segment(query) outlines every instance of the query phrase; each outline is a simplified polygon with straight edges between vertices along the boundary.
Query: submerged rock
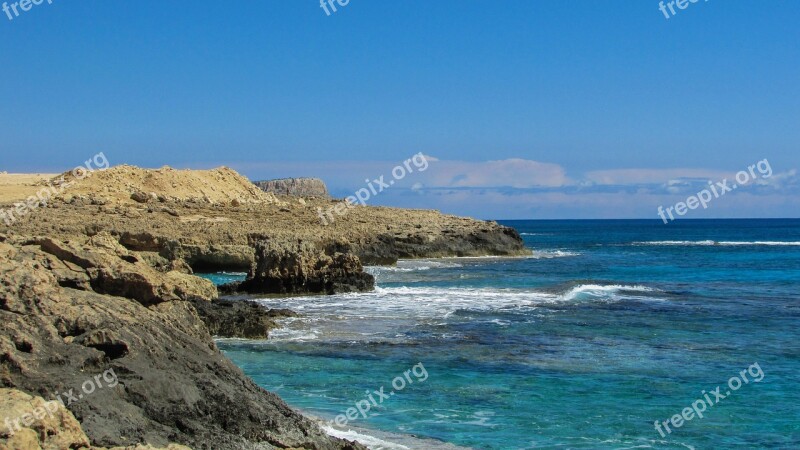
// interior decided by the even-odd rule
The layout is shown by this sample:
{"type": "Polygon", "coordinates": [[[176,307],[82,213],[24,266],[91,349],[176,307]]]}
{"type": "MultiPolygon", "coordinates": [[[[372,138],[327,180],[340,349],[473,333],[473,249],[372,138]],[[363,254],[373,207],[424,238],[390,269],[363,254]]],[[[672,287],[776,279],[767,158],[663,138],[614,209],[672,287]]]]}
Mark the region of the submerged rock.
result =
{"type": "Polygon", "coordinates": [[[279,327],[277,320],[281,318],[292,317],[297,317],[297,313],[284,309],[268,309],[255,302],[246,300],[217,300],[212,302],[197,301],[193,302],[199,316],[206,325],[213,336],[248,339],[267,339],[271,330],[279,327]]]}

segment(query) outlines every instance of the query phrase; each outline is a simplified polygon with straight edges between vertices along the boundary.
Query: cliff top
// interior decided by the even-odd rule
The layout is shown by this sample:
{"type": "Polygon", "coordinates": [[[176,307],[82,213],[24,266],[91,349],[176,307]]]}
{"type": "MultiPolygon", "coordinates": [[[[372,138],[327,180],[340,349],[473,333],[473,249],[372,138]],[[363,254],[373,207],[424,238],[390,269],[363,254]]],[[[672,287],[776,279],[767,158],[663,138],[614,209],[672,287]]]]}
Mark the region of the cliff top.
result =
{"type": "Polygon", "coordinates": [[[56,193],[54,197],[68,200],[74,197],[100,198],[105,203],[135,203],[131,195],[177,201],[195,201],[214,204],[227,204],[235,200],[244,203],[278,203],[274,196],[259,189],[248,179],[230,168],[222,167],[209,170],[179,170],[167,166],[157,169],[146,169],[128,165],[120,165],[103,170],[95,170],[82,177],[77,177],[70,172],[50,177],[18,174],[10,175],[0,175],[0,202],[20,201],[49,186],[53,186],[56,193]]]}
{"type": "Polygon", "coordinates": [[[330,196],[326,185],[321,179],[308,177],[300,177],[296,178],[284,178],[254,182],[258,187],[266,192],[281,195],[286,195],[298,197],[318,197],[327,198],[330,196]]]}
{"type": "Polygon", "coordinates": [[[56,174],[25,174],[0,172],[0,203],[12,202],[24,199],[31,195],[34,195],[41,183],[46,181],[56,176],[56,174]]]}

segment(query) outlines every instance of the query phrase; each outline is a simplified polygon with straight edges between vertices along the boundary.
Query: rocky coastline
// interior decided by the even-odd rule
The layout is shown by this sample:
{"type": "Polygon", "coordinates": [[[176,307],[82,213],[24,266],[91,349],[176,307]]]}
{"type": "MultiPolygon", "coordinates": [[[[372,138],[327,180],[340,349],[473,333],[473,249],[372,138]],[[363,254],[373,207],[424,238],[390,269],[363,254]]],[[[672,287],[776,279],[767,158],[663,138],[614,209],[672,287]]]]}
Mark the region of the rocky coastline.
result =
{"type": "Polygon", "coordinates": [[[42,449],[59,436],[73,440],[68,448],[87,448],[184,445],[194,449],[293,448],[318,449],[362,449],[362,445],[327,436],[315,423],[292,410],[279,398],[257,386],[220,353],[211,336],[265,339],[280,318],[293,316],[292,311],[267,309],[238,297],[221,299],[217,287],[193,273],[232,270],[249,272],[245,282],[222,289],[223,294],[324,294],[369,291],[375,282],[362,265],[393,264],[400,258],[501,255],[514,256],[527,253],[517,232],[494,223],[443,215],[434,211],[353,207],[326,225],[319,220],[318,210],[341,204],[341,200],[268,194],[228,168],[203,171],[149,170],[120,165],[92,176],[11,225],[0,224],[0,375],[0,400],[10,396],[27,405],[34,396],[49,400],[71,388],[78,392],[97,374],[114,373],[116,384],[92,391],[76,402],[65,402],[63,427],[70,415],[80,424],[80,430],[68,433],[57,424],[39,420],[28,427],[22,419],[16,432],[0,425],[0,448],[38,439],[42,449]]]}

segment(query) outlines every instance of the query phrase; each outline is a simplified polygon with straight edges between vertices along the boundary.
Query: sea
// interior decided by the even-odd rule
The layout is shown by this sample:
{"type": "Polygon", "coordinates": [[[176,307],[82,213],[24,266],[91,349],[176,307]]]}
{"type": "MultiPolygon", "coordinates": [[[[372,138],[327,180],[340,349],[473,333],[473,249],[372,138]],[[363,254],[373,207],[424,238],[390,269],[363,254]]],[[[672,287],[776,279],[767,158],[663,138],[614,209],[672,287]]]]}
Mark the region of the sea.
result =
{"type": "MultiPolygon", "coordinates": [[[[378,282],[372,293],[263,299],[264,307],[293,309],[302,316],[288,319],[265,341],[218,339],[220,349],[259,385],[276,393],[298,410],[317,418],[330,434],[358,440],[375,449],[800,449],[800,220],[683,220],[666,225],[659,220],[502,221],[519,231],[531,252],[530,256],[402,260],[394,267],[368,267],[378,282]]],[[[240,278],[244,274],[210,274],[218,282],[240,278]]]]}

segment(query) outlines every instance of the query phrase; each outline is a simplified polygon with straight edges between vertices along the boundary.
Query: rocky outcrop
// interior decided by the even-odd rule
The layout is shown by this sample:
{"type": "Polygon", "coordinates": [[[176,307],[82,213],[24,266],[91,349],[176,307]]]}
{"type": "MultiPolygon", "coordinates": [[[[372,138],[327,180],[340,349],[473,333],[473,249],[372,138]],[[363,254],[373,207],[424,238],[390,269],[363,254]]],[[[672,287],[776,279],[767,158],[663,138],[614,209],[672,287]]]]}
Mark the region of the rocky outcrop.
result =
{"type": "Polygon", "coordinates": [[[375,280],[363,271],[362,264],[392,264],[399,258],[529,254],[515,230],[494,223],[444,215],[434,211],[363,207],[339,208],[329,221],[320,218],[341,202],[323,198],[283,200],[262,191],[228,168],[203,171],[147,170],[123,166],[100,172],[78,182],[45,205],[34,209],[10,227],[0,222],[0,374],[0,386],[47,398],[73,389],[77,392],[90,376],[114,371],[119,381],[67,405],[93,446],[150,444],[163,447],[173,441],[196,449],[283,448],[328,449],[359,449],[363,447],[326,436],[314,423],[293,411],[276,396],[258,387],[218,351],[209,331],[221,336],[264,338],[282,312],[262,310],[250,303],[218,301],[216,287],[192,275],[192,271],[251,270],[244,287],[251,292],[284,293],[332,293],[370,290],[375,280]]]}
{"type": "Polygon", "coordinates": [[[248,204],[281,204],[273,194],[266,193],[254,186],[249,180],[230,168],[222,167],[210,170],[177,170],[166,166],[159,169],[146,169],[125,165],[120,165],[108,169],[92,171],[86,179],[76,179],[72,173],[68,172],[52,180],[53,183],[67,183],[68,187],[56,197],[67,203],[77,205],[92,204],[90,205],[147,204],[184,202],[197,204],[231,205],[238,206],[248,204]]]}
{"type": "Polygon", "coordinates": [[[162,249],[162,254],[170,260],[184,260],[198,272],[210,272],[223,270],[244,271],[248,270],[255,261],[254,248],[249,245],[220,245],[208,244],[202,245],[182,244],[177,241],[171,241],[162,249]]]}
{"type": "Polygon", "coordinates": [[[53,239],[38,239],[16,236],[0,236],[0,370],[0,387],[11,388],[47,399],[63,398],[93,446],[111,447],[144,444],[162,447],[174,442],[196,449],[233,450],[248,448],[364,449],[360,446],[326,436],[316,424],[292,410],[275,395],[260,388],[220,353],[192,303],[204,301],[203,296],[178,283],[171,284],[165,274],[146,270],[136,254],[129,254],[103,239],[65,242],[53,239]],[[146,275],[155,277],[152,286],[134,283],[138,288],[125,289],[119,281],[146,275]]]}
{"type": "Polygon", "coordinates": [[[264,191],[273,194],[308,198],[312,197],[329,198],[329,193],[327,187],[321,179],[315,178],[287,178],[281,179],[254,182],[254,184],[264,191]]]}
{"type": "Polygon", "coordinates": [[[255,302],[246,300],[218,300],[213,302],[197,301],[193,302],[199,316],[206,325],[213,336],[248,339],[267,339],[271,330],[279,327],[278,319],[298,316],[292,311],[284,309],[268,309],[255,302]]]}
{"type": "Polygon", "coordinates": [[[251,245],[217,245],[213,243],[196,244],[192,243],[185,243],[179,240],[157,235],[151,232],[133,231],[123,231],[119,233],[119,242],[127,249],[139,252],[154,252],[169,260],[182,260],[201,272],[206,268],[223,269],[248,269],[254,261],[254,253],[251,245]]]}
{"type": "Polygon", "coordinates": [[[239,290],[250,293],[269,293],[290,294],[362,292],[374,289],[374,277],[365,272],[359,258],[351,253],[335,251],[307,241],[282,242],[272,239],[257,242],[255,248],[256,260],[245,281],[239,286],[239,290]]]}
{"type": "MultiPolygon", "coordinates": [[[[353,253],[365,264],[392,264],[399,258],[471,256],[511,256],[529,254],[519,236],[513,229],[490,222],[445,215],[435,211],[372,207],[340,208],[341,201],[324,198],[312,198],[280,201],[272,194],[263,192],[242,176],[227,168],[204,171],[178,171],[167,168],[151,170],[119,166],[95,174],[69,187],[63,195],[36,209],[14,224],[14,229],[29,236],[43,236],[64,241],[105,232],[111,234],[128,250],[156,255],[168,262],[182,259],[196,271],[246,270],[255,263],[254,236],[288,243],[299,239],[319,245],[332,241],[349,242],[353,253]],[[148,193],[149,200],[141,204],[129,197],[136,192],[148,193]]],[[[6,227],[0,220],[0,233],[6,227]]]]}
{"type": "Polygon", "coordinates": [[[133,299],[145,305],[175,300],[188,300],[199,299],[207,301],[217,297],[217,292],[213,283],[187,274],[184,270],[171,270],[164,272],[159,272],[141,258],[118,243],[110,234],[101,233],[92,237],[65,242],[49,238],[33,240],[45,254],[45,266],[52,269],[59,283],[63,286],[84,290],[92,290],[98,293],[119,296],[133,299]]]}
{"type": "MultiPolygon", "coordinates": [[[[8,420],[0,426],[0,449],[18,450],[63,449],[107,450],[160,450],[152,446],[137,445],[135,446],[106,448],[93,446],[72,413],[60,401],[46,401],[41,397],[29,395],[18,390],[0,388],[0,409],[8,420]]],[[[187,447],[175,444],[170,444],[161,450],[192,450],[187,447]]]]}
{"type": "Polygon", "coordinates": [[[486,222],[484,226],[466,232],[456,229],[445,229],[438,233],[383,233],[359,245],[355,245],[353,250],[365,264],[374,265],[390,265],[396,263],[398,259],[434,258],[439,257],[465,257],[488,254],[513,256],[519,254],[521,237],[515,229],[501,226],[491,222],[486,222]],[[502,249],[508,249],[506,254],[502,249]]]}
{"type": "MultiPolygon", "coordinates": [[[[489,222],[443,215],[435,211],[411,210],[377,207],[353,207],[326,225],[321,222],[319,212],[336,205],[329,200],[307,199],[304,205],[296,202],[283,206],[267,204],[250,204],[238,207],[201,204],[186,202],[168,203],[170,212],[157,208],[117,205],[66,204],[57,202],[31,212],[27,218],[14,224],[14,229],[27,235],[45,236],[64,241],[105,232],[117,238],[129,251],[154,253],[167,261],[184,260],[196,271],[247,271],[255,261],[254,242],[259,239],[268,238],[287,243],[299,239],[321,245],[329,241],[349,242],[353,253],[365,264],[392,264],[399,258],[451,257],[460,256],[512,256],[530,254],[514,229],[489,222]]],[[[0,221],[0,233],[5,228],[0,221]]]]}
{"type": "Polygon", "coordinates": [[[0,427],[0,448],[34,449],[45,448],[61,448],[65,449],[80,448],[86,448],[90,447],[90,441],[81,428],[80,424],[70,412],[58,401],[47,402],[40,397],[35,397],[14,389],[0,389],[0,410],[7,420],[0,427]]]}

